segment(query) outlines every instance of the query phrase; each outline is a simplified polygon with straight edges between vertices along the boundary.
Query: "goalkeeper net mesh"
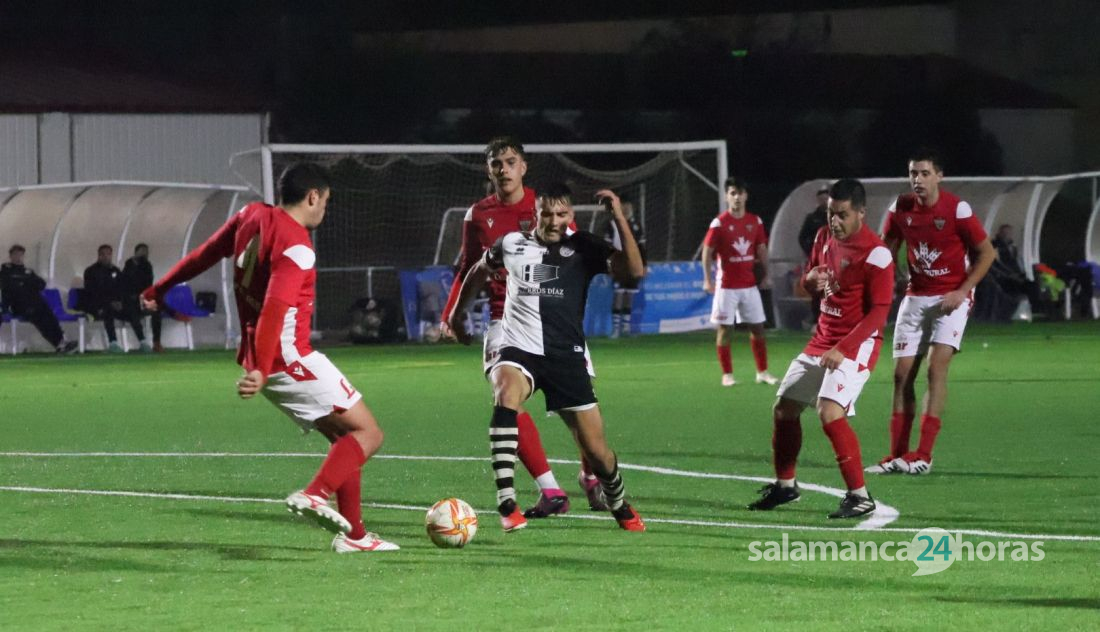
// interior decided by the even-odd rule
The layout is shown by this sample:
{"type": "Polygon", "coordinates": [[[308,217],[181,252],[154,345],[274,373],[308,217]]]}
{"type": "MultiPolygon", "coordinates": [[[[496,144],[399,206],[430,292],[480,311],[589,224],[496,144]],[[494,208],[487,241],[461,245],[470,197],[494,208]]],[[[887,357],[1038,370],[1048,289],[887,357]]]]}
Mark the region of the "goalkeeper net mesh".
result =
{"type": "MultiPolygon", "coordinates": [[[[270,197],[277,177],[287,165],[300,161],[318,162],[331,170],[334,186],[324,222],[314,233],[318,272],[315,329],[340,331],[350,324],[349,306],[367,296],[400,306],[399,271],[434,265],[453,265],[460,251],[462,222],[467,208],[490,192],[483,146],[343,146],[271,145],[269,162],[259,152],[236,157],[238,173],[247,172],[246,161],[264,160],[264,183],[248,183],[270,197]]],[[[686,260],[694,255],[711,219],[718,212],[725,173],[725,144],[721,141],[678,145],[528,146],[526,185],[535,189],[553,182],[565,182],[574,190],[578,227],[600,234],[610,217],[593,204],[595,191],[609,187],[631,202],[644,229],[649,261],[686,260]]]]}

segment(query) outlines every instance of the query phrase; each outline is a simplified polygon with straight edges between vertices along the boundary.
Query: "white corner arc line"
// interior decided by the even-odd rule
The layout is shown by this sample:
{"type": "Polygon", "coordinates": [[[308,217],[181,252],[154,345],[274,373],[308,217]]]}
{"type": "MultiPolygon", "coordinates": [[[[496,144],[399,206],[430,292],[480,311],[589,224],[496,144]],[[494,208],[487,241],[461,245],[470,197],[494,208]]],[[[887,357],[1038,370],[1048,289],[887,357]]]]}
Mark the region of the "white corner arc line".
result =
{"type": "MultiPolygon", "coordinates": [[[[138,458],[142,457],[185,458],[324,458],[324,453],[280,453],[276,452],[256,453],[216,452],[161,452],[157,453],[121,452],[0,452],[0,457],[125,457],[138,458]]],[[[620,463],[620,469],[649,472],[669,476],[723,480],[732,480],[767,483],[773,482],[772,478],[702,472],[662,467],[620,463]]],[[[876,500],[877,508],[870,516],[851,527],[839,528],[834,530],[878,530],[897,520],[900,514],[896,508],[876,500]]],[[[437,456],[424,455],[374,455],[374,459],[456,461],[488,461],[487,457],[437,456]]],[[[810,483],[800,483],[800,488],[841,498],[846,494],[846,490],[810,483]]],[[[579,464],[579,460],[548,459],[552,464],[579,464]]]]}

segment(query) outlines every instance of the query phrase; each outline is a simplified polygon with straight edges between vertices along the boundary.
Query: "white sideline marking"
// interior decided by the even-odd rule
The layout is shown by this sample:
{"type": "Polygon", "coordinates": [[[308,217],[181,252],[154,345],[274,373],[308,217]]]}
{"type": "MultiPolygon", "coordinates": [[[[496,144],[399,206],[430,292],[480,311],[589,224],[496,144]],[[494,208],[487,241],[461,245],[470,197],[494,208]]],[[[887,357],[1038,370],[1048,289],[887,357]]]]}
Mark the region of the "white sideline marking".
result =
{"type": "MultiPolygon", "coordinates": [[[[252,457],[275,458],[323,458],[325,454],[284,452],[250,453],[222,452],[162,452],[156,453],[134,452],[0,452],[0,457],[120,457],[235,458],[252,457]]],[[[770,483],[774,480],[770,478],[691,471],[670,468],[620,463],[619,468],[626,470],[644,471],[671,476],[770,483]]],[[[843,530],[877,530],[897,520],[900,514],[896,508],[876,500],[877,508],[871,515],[854,526],[843,530]]],[[[455,461],[465,461],[488,462],[488,457],[456,456],[397,455],[374,455],[373,459],[455,461]]],[[[799,482],[801,489],[843,498],[847,491],[815,484],[799,482]]],[[[548,459],[551,464],[580,464],[578,460],[548,459]]]]}
{"type": "MultiPolygon", "coordinates": [[[[144,492],[117,490],[93,490],[66,488],[50,488],[15,486],[0,486],[0,491],[65,494],[179,500],[211,501],[237,503],[283,504],[285,500],[279,499],[144,492]]],[[[764,529],[790,531],[838,532],[852,532],[852,528],[749,523],[695,520],[652,518],[646,517],[646,523],[726,528],[731,529],[764,529]]],[[[1008,533],[983,530],[959,529],[946,529],[953,533],[995,538],[1095,542],[1100,542],[1100,537],[1087,536],[1008,533]]],[[[368,502],[362,506],[370,508],[415,511],[427,511],[428,507],[368,502]]],[[[568,514],[555,519],[573,519],[611,521],[610,515],[568,514]]],[[[875,532],[916,533],[922,530],[917,528],[881,528],[875,532]]],[[[480,513],[492,514],[492,509],[476,509],[480,513]]]]}

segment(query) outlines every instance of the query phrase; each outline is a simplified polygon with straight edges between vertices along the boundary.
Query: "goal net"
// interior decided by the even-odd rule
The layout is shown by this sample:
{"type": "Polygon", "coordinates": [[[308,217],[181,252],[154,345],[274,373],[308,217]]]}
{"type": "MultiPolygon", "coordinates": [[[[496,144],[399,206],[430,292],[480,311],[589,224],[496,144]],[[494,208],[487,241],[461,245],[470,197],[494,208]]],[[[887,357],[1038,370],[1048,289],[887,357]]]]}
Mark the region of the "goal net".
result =
{"type": "MultiPolygon", "coordinates": [[[[465,209],[486,195],[488,183],[483,145],[297,145],[275,144],[235,157],[234,171],[247,174],[250,160],[262,162],[263,183],[248,183],[269,202],[274,199],[275,179],[287,165],[306,159],[329,167],[335,182],[325,221],[313,234],[318,257],[318,292],[315,330],[344,330],[350,322],[349,307],[368,296],[400,307],[399,271],[436,265],[453,266],[459,251],[465,209]]],[[[579,227],[599,233],[610,218],[590,202],[596,190],[609,187],[632,202],[646,234],[650,261],[690,260],[707,225],[722,203],[721,186],[726,176],[726,148],[724,140],[685,143],[549,145],[526,145],[529,168],[524,182],[535,189],[552,182],[566,182],[574,189],[579,227]]]]}

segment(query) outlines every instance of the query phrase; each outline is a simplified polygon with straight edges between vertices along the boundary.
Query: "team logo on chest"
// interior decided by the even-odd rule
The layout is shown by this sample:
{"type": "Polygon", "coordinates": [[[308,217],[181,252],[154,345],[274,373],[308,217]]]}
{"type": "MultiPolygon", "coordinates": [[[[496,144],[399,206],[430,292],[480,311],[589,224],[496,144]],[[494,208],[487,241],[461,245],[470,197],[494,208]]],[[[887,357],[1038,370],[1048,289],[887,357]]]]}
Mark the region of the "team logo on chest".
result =
{"type": "Polygon", "coordinates": [[[933,221],[934,226],[938,230],[942,230],[946,223],[946,219],[941,217],[936,217],[933,221]]]}
{"type": "Polygon", "coordinates": [[[571,248],[567,246],[562,246],[559,251],[560,256],[564,258],[569,257],[573,255],[575,251],[571,248]]]}
{"type": "Polygon", "coordinates": [[[906,216],[906,222],[907,226],[911,226],[912,222],[912,216],[910,215],[908,216],[906,216]]]}
{"type": "Polygon", "coordinates": [[[530,230],[532,224],[532,220],[519,220],[519,226],[520,230],[525,232],[530,230]]]}
{"type": "Polygon", "coordinates": [[[493,225],[494,221],[495,220],[491,217],[490,217],[486,219],[488,226],[491,229],[493,225]]]}
{"type": "Polygon", "coordinates": [[[752,243],[742,236],[738,238],[738,240],[732,243],[732,245],[742,257],[746,255],[751,247],[752,243]]]}

